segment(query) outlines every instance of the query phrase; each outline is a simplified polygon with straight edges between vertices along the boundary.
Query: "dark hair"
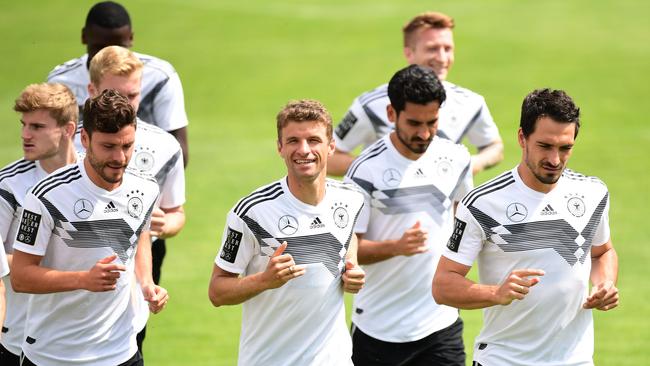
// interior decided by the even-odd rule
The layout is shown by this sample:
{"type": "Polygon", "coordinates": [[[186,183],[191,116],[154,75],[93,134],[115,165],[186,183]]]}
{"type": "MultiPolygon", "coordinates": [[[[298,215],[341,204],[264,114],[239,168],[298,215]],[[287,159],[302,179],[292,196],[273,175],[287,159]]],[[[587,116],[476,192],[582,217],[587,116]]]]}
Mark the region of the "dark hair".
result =
{"type": "Polygon", "coordinates": [[[126,126],[131,125],[136,126],[136,112],[129,102],[127,98],[114,89],[105,89],[101,94],[94,98],[90,98],[85,102],[83,114],[84,115],[83,126],[89,136],[95,131],[106,133],[116,133],[126,126]]]}
{"type": "Polygon", "coordinates": [[[520,127],[524,136],[527,137],[534,132],[537,120],[544,117],[548,117],[559,123],[575,123],[575,133],[574,137],[577,137],[580,125],[579,114],[580,116],[580,110],[574,103],[571,97],[562,90],[554,90],[547,88],[534,90],[526,96],[522,104],[520,123],[520,127]]]}
{"type": "Polygon", "coordinates": [[[276,125],[278,140],[280,143],[282,138],[281,133],[282,129],[287,126],[289,122],[318,122],[326,127],[326,135],[331,142],[332,136],[332,120],[329,113],[323,104],[316,100],[308,99],[297,100],[289,101],[277,115],[276,118],[276,125]]]}
{"type": "Polygon", "coordinates": [[[90,9],[86,19],[85,27],[86,26],[94,25],[110,29],[120,28],[127,25],[131,25],[130,17],[126,9],[120,4],[110,1],[104,1],[96,4],[90,9]]]}
{"type": "Polygon", "coordinates": [[[388,85],[388,95],[393,108],[397,114],[404,110],[407,102],[423,105],[427,104],[433,101],[437,101],[442,105],[446,98],[446,94],[443,86],[435,74],[431,69],[416,65],[411,65],[396,72],[391,79],[388,85]]]}

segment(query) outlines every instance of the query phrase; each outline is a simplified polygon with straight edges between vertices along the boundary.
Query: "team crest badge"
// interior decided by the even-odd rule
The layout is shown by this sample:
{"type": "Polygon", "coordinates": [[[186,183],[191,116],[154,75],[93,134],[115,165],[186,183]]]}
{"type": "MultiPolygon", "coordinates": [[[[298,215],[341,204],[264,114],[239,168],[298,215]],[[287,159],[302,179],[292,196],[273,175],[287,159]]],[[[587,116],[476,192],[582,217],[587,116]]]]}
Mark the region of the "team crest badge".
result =
{"type": "Polygon", "coordinates": [[[349,215],[346,209],[347,205],[340,203],[335,203],[331,208],[334,210],[333,215],[333,220],[336,226],[340,228],[344,228],[348,226],[349,220],[349,215]]]}
{"type": "Polygon", "coordinates": [[[92,213],[94,208],[92,203],[87,199],[83,198],[76,200],[73,209],[74,214],[80,219],[84,220],[91,216],[92,213]]]}
{"type": "Polygon", "coordinates": [[[135,218],[139,218],[143,211],[143,203],[141,197],[144,196],[144,193],[137,190],[132,190],[127,196],[128,199],[127,204],[127,212],[131,217],[135,218]]]}
{"type": "Polygon", "coordinates": [[[585,210],[586,210],[584,201],[579,197],[574,196],[574,197],[569,198],[567,202],[567,208],[570,213],[574,216],[577,217],[581,217],[585,214],[585,210]]]}
{"type": "Polygon", "coordinates": [[[146,151],[142,151],[137,153],[135,157],[135,162],[136,168],[142,171],[147,171],[153,168],[154,164],[154,158],[152,154],[150,152],[146,151]]]}
{"type": "Polygon", "coordinates": [[[296,218],[290,215],[283,215],[279,220],[278,225],[278,229],[285,235],[293,235],[298,229],[298,222],[296,218]]]}

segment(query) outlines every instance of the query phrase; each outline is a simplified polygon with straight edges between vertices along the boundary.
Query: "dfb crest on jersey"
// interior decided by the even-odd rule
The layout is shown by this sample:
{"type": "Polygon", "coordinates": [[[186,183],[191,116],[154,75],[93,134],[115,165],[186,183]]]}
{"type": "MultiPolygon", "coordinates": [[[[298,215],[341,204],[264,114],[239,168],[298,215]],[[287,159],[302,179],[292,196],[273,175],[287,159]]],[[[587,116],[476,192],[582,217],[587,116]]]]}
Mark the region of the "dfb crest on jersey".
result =
{"type": "Polygon", "coordinates": [[[154,164],[154,157],[150,152],[146,151],[141,151],[136,154],[135,158],[135,162],[136,168],[142,171],[148,171],[153,168],[154,164]]]}
{"type": "Polygon", "coordinates": [[[528,212],[527,207],[522,204],[518,202],[508,204],[506,211],[506,215],[509,220],[513,222],[520,222],[524,220],[527,216],[528,212]]]}
{"type": "Polygon", "coordinates": [[[448,176],[453,173],[453,167],[451,163],[451,159],[445,156],[444,157],[440,157],[435,160],[437,175],[443,177],[448,176]]]}
{"type": "Polygon", "coordinates": [[[278,224],[278,228],[283,234],[288,235],[292,235],[297,231],[299,226],[298,221],[294,216],[288,215],[284,215],[279,219],[278,224]]]}
{"type": "Polygon", "coordinates": [[[572,197],[567,200],[567,208],[568,210],[573,216],[578,217],[582,217],[585,213],[586,210],[584,201],[579,197],[575,196],[572,197]]]}
{"type": "Polygon", "coordinates": [[[92,213],[94,208],[92,203],[87,199],[83,198],[79,198],[75,203],[73,209],[74,214],[80,219],[86,219],[91,216],[92,213]]]}
{"type": "Polygon", "coordinates": [[[347,204],[340,203],[336,203],[330,208],[334,210],[333,215],[333,219],[336,226],[340,228],[344,228],[348,226],[349,220],[349,215],[347,211],[347,204]]]}
{"type": "Polygon", "coordinates": [[[139,190],[132,190],[127,196],[128,199],[127,204],[127,212],[131,217],[135,218],[139,218],[143,211],[143,203],[141,197],[144,196],[144,192],[140,192],[139,190]]]}

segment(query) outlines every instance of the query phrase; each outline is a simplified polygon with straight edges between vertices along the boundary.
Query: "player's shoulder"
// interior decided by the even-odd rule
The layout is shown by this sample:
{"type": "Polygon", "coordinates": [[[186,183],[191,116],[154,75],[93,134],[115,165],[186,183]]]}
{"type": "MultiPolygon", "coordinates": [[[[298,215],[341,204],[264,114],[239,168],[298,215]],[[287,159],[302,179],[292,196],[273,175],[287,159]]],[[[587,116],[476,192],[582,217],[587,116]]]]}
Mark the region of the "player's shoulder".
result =
{"type": "Polygon", "coordinates": [[[158,190],[158,183],[156,179],[153,175],[148,172],[144,171],[128,166],[125,170],[125,175],[129,176],[129,181],[130,179],[132,185],[144,184],[146,186],[142,188],[152,189],[155,185],[155,190],[158,190]]]}
{"type": "Polygon", "coordinates": [[[162,73],[168,77],[176,73],[176,71],[172,64],[169,62],[160,58],[146,54],[134,52],[134,53],[143,63],[145,68],[162,73]]]}
{"type": "Polygon", "coordinates": [[[363,196],[361,191],[353,184],[334,179],[330,178],[326,178],[326,185],[327,189],[333,189],[335,193],[351,197],[357,197],[363,200],[363,196]]]}
{"type": "Polygon", "coordinates": [[[81,170],[78,164],[71,164],[62,167],[56,170],[41,180],[31,189],[31,193],[38,198],[40,198],[51,192],[55,192],[64,189],[69,189],[73,190],[76,188],[70,188],[80,183],[82,176],[81,170]]]}
{"type": "Polygon", "coordinates": [[[373,166],[375,163],[380,164],[381,155],[388,151],[389,135],[385,136],[385,137],[378,140],[371,145],[364,149],[360,154],[353,162],[350,166],[346,175],[352,177],[359,172],[360,169],[364,169],[373,166]]]}
{"type": "Polygon", "coordinates": [[[137,124],[137,133],[139,133],[146,137],[151,139],[155,141],[157,145],[165,146],[166,149],[170,149],[176,150],[181,149],[180,144],[173,135],[159,127],[145,121],[138,119],[137,124]]]}
{"type": "Polygon", "coordinates": [[[471,155],[468,149],[465,145],[455,142],[443,137],[435,136],[433,143],[429,146],[432,146],[444,152],[451,154],[456,157],[461,157],[464,159],[470,159],[471,155]]]}
{"type": "Polygon", "coordinates": [[[383,84],[369,91],[366,91],[356,98],[356,100],[361,106],[365,106],[375,101],[388,98],[387,89],[389,84],[383,84]]]}
{"type": "Polygon", "coordinates": [[[464,206],[469,207],[475,204],[477,201],[491,199],[508,187],[514,184],[516,180],[515,179],[513,170],[509,170],[477,186],[472,190],[460,201],[464,206]]]}
{"type": "Polygon", "coordinates": [[[577,172],[567,168],[563,171],[562,176],[563,180],[568,184],[574,186],[579,186],[584,188],[582,189],[601,191],[607,191],[607,187],[605,183],[599,178],[595,176],[589,176],[582,173],[577,172]]]}
{"type": "Polygon", "coordinates": [[[281,180],[279,180],[260,187],[254,190],[250,193],[239,200],[232,209],[232,212],[239,217],[243,217],[252,209],[261,204],[273,201],[285,193],[281,180]]]}
{"type": "Polygon", "coordinates": [[[23,159],[19,159],[11,163],[0,169],[0,182],[5,182],[16,179],[21,179],[21,175],[22,175],[36,168],[36,162],[23,159]]]}
{"type": "Polygon", "coordinates": [[[85,54],[80,57],[69,60],[65,62],[54,67],[54,69],[50,71],[47,78],[48,82],[56,81],[60,79],[65,79],[67,75],[72,74],[78,72],[85,71],[85,67],[87,58],[87,54],[85,54]]]}
{"type": "Polygon", "coordinates": [[[447,81],[443,81],[443,86],[445,90],[446,96],[446,100],[461,103],[466,103],[471,102],[475,103],[480,104],[484,103],[484,97],[476,92],[469,89],[447,81]]]}

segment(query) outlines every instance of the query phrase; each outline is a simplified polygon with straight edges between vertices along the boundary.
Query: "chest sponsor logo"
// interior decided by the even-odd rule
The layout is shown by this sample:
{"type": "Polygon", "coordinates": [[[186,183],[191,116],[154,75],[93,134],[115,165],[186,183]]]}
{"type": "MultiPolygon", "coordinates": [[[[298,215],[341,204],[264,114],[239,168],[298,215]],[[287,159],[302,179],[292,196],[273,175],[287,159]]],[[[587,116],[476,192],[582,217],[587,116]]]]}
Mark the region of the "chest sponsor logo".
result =
{"type": "Polygon", "coordinates": [[[279,220],[278,224],[278,228],[283,234],[288,235],[293,235],[297,231],[299,226],[298,222],[296,218],[290,215],[283,215],[279,220]]]}
{"type": "Polygon", "coordinates": [[[132,190],[127,196],[128,199],[127,204],[127,212],[131,217],[135,218],[139,218],[143,211],[143,202],[141,197],[144,197],[144,192],[140,192],[139,190],[132,190]]]}
{"type": "Polygon", "coordinates": [[[234,263],[237,256],[238,250],[240,246],[241,242],[243,236],[242,233],[229,227],[228,228],[227,235],[221,253],[219,257],[228,262],[234,263]]]}
{"type": "Polygon", "coordinates": [[[520,203],[516,202],[508,205],[506,211],[506,215],[509,220],[513,222],[520,222],[524,220],[528,214],[527,207],[520,203]]]}
{"type": "Polygon", "coordinates": [[[573,216],[578,217],[582,217],[585,213],[586,210],[584,201],[579,197],[572,197],[568,199],[567,204],[567,208],[570,214],[571,213],[573,216]]]}
{"type": "Polygon", "coordinates": [[[41,220],[41,215],[30,211],[25,209],[23,211],[18,232],[17,235],[17,239],[21,242],[28,245],[33,245],[35,244],[41,220]]]}
{"type": "Polygon", "coordinates": [[[452,251],[457,253],[466,227],[466,222],[463,221],[455,217],[454,224],[454,228],[452,233],[447,244],[447,248],[452,251]]]}
{"type": "Polygon", "coordinates": [[[401,174],[395,169],[391,168],[384,170],[383,176],[383,180],[386,185],[390,187],[394,187],[398,185],[400,183],[401,179],[401,174]]]}
{"type": "Polygon", "coordinates": [[[88,199],[82,198],[76,201],[74,205],[73,210],[74,214],[80,219],[84,220],[90,217],[92,213],[94,208],[92,203],[88,199]]]}
{"type": "Polygon", "coordinates": [[[309,227],[311,229],[317,229],[325,227],[325,225],[318,216],[312,222],[309,227]]]}
{"type": "Polygon", "coordinates": [[[136,154],[135,158],[135,162],[136,168],[142,171],[148,171],[152,169],[154,165],[154,158],[152,154],[150,152],[146,151],[141,151],[136,154]]]}

